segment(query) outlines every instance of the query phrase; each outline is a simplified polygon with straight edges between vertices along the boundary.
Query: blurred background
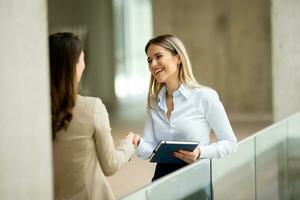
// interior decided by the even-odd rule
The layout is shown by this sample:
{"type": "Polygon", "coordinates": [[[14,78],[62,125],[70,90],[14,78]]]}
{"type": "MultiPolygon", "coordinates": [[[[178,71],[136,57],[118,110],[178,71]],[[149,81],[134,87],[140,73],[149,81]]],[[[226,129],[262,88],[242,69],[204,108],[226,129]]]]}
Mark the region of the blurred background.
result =
{"type": "Polygon", "coordinates": [[[211,87],[217,90],[225,107],[230,114],[232,119],[258,120],[272,120],[272,91],[271,42],[270,0],[256,0],[252,1],[230,0],[222,2],[215,0],[165,0],[161,1],[155,0],[94,0],[84,1],[58,0],[48,0],[49,32],[66,31],[73,31],[80,35],[85,43],[86,59],[87,67],[83,78],[81,90],[83,94],[101,97],[111,112],[118,109],[119,103],[131,99],[145,101],[145,97],[148,87],[149,76],[144,47],[148,40],[152,37],[160,34],[171,33],[182,39],[189,53],[195,76],[200,83],[211,87]]]}
{"type": "MultiPolygon", "coordinates": [[[[49,32],[66,31],[75,32],[81,36],[85,44],[86,67],[81,86],[81,92],[85,95],[98,96],[103,100],[110,114],[112,133],[116,143],[129,131],[143,134],[143,125],[146,109],[146,96],[150,75],[148,69],[144,47],[148,40],[159,34],[171,33],[177,35],[185,44],[191,60],[195,77],[202,84],[214,88],[218,92],[228,114],[236,134],[240,140],[270,124],[273,120],[272,93],[271,38],[271,29],[270,0],[230,0],[226,1],[208,0],[152,0],[96,0],[82,1],[62,0],[49,0],[48,4],[49,32]]],[[[118,197],[151,182],[155,165],[135,157],[130,164],[109,179],[118,197]]]]}
{"type": "MultiPolygon", "coordinates": [[[[224,1],[212,0],[62,0],[32,0],[25,2],[14,0],[0,0],[0,20],[1,24],[0,39],[2,46],[0,50],[0,84],[2,112],[0,123],[4,138],[0,146],[0,152],[3,162],[0,166],[0,173],[6,173],[2,183],[9,189],[17,177],[29,180],[36,186],[45,179],[43,187],[45,192],[52,181],[51,163],[50,112],[47,35],[59,31],[70,31],[79,35],[84,43],[86,67],[80,86],[80,94],[100,97],[107,107],[111,121],[112,133],[116,144],[130,131],[142,134],[146,108],[146,96],[150,75],[148,69],[144,47],[148,40],[159,34],[171,33],[178,36],[184,43],[190,56],[195,76],[199,83],[213,88],[217,91],[223,103],[238,139],[240,140],[271,124],[300,110],[300,95],[299,91],[300,79],[299,39],[300,29],[299,13],[300,2],[296,0],[228,0],[224,1]],[[12,165],[23,165],[27,166],[21,171],[13,170],[12,165]],[[27,172],[33,165],[36,172],[27,172]],[[20,153],[17,148],[28,149],[20,153]],[[37,177],[32,179],[33,174],[37,177]]],[[[108,179],[117,197],[121,197],[149,183],[152,177],[155,165],[135,157],[115,175],[108,179]]],[[[19,190],[25,192],[24,183],[21,181],[19,190]]],[[[30,184],[25,187],[31,188],[30,184]]]]}

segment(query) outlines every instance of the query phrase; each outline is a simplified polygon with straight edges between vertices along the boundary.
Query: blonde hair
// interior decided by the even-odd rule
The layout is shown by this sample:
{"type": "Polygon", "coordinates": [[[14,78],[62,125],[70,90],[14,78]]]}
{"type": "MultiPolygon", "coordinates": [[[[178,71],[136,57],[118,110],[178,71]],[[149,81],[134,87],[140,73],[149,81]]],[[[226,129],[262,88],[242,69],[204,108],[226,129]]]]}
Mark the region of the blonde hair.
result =
{"type": "MultiPolygon", "coordinates": [[[[149,47],[153,44],[157,45],[162,47],[168,51],[173,55],[178,55],[181,61],[179,68],[179,77],[180,82],[192,88],[196,87],[200,87],[202,86],[198,83],[194,77],[192,70],[192,68],[187,52],[183,43],[179,38],[173,35],[169,34],[164,34],[166,35],[161,35],[149,40],[145,47],[145,53],[147,54],[149,47]]],[[[148,110],[152,108],[150,104],[151,104],[151,98],[154,98],[156,102],[157,101],[158,95],[159,92],[164,85],[164,83],[160,83],[156,80],[152,74],[151,74],[148,92],[147,104],[147,108],[148,110]]]]}

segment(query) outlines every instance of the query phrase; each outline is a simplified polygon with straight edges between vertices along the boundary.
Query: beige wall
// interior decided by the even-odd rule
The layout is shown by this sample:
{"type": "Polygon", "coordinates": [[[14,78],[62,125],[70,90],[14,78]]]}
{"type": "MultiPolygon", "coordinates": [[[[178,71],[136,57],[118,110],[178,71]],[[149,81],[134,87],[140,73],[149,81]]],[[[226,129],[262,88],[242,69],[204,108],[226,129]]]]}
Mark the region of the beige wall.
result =
{"type": "Polygon", "coordinates": [[[232,0],[227,1],[209,0],[189,0],[185,1],[179,0],[153,0],[154,34],[171,33],[179,36],[184,42],[190,55],[194,73],[198,81],[202,84],[210,86],[217,90],[226,108],[231,114],[239,119],[249,116],[253,119],[262,118],[271,118],[272,109],[271,60],[270,15],[270,4],[269,0],[232,0]]]}
{"type": "Polygon", "coordinates": [[[115,103],[114,84],[114,76],[115,70],[114,65],[113,38],[113,34],[112,1],[108,0],[100,0],[76,1],[76,3],[72,0],[48,0],[49,24],[49,32],[51,33],[68,27],[76,29],[82,27],[87,29],[87,40],[85,45],[86,55],[86,69],[83,75],[82,86],[82,93],[85,95],[97,96],[101,98],[108,107],[110,107],[115,103]]]}
{"type": "Polygon", "coordinates": [[[276,121],[300,111],[300,55],[300,14],[299,10],[300,6],[300,1],[296,0],[287,0],[283,1],[279,0],[272,0],[272,22],[273,32],[272,36],[273,50],[272,60],[273,64],[273,93],[274,117],[276,121]]]}
{"type": "Polygon", "coordinates": [[[0,0],[0,24],[1,28],[0,35],[0,91],[1,95],[0,102],[0,125],[1,129],[0,152],[0,199],[7,200],[42,200],[52,199],[53,195],[52,182],[51,130],[50,129],[50,102],[48,62],[47,27],[47,5],[45,0],[29,0],[25,1],[9,0],[0,0]]]}

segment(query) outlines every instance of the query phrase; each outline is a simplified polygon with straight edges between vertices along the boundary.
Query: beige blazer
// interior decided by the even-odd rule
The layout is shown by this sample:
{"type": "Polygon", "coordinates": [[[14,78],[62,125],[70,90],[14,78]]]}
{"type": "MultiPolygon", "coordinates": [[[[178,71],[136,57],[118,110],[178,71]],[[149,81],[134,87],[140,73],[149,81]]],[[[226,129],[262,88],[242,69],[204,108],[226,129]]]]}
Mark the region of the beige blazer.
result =
{"type": "Polygon", "coordinates": [[[115,148],[111,134],[111,130],[107,111],[104,105],[99,98],[85,97],[77,95],[76,104],[73,110],[73,117],[67,131],[61,130],[56,133],[56,138],[53,143],[55,196],[56,200],[68,199],[77,200],[106,200],[115,199],[114,195],[105,176],[113,175],[122,165],[128,161],[134,152],[134,147],[129,139],[123,140],[119,147],[115,148]]]}

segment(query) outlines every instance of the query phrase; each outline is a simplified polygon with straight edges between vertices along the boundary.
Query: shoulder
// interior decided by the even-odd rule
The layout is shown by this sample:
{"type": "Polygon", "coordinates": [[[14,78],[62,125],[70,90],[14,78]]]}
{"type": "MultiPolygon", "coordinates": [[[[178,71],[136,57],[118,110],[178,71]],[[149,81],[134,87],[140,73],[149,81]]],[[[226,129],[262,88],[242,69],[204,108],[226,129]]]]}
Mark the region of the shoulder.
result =
{"type": "Polygon", "coordinates": [[[196,98],[203,101],[212,100],[218,100],[219,98],[218,93],[213,89],[209,87],[203,86],[199,87],[193,88],[193,93],[196,98]]]}
{"type": "Polygon", "coordinates": [[[101,101],[100,99],[96,97],[86,96],[77,95],[77,99],[76,99],[78,103],[89,104],[94,104],[98,102],[96,101],[101,101]]]}
{"type": "Polygon", "coordinates": [[[93,110],[97,109],[97,110],[101,109],[105,109],[105,107],[101,99],[97,97],[85,96],[78,95],[77,98],[77,104],[81,105],[87,109],[89,108],[93,110]]]}

